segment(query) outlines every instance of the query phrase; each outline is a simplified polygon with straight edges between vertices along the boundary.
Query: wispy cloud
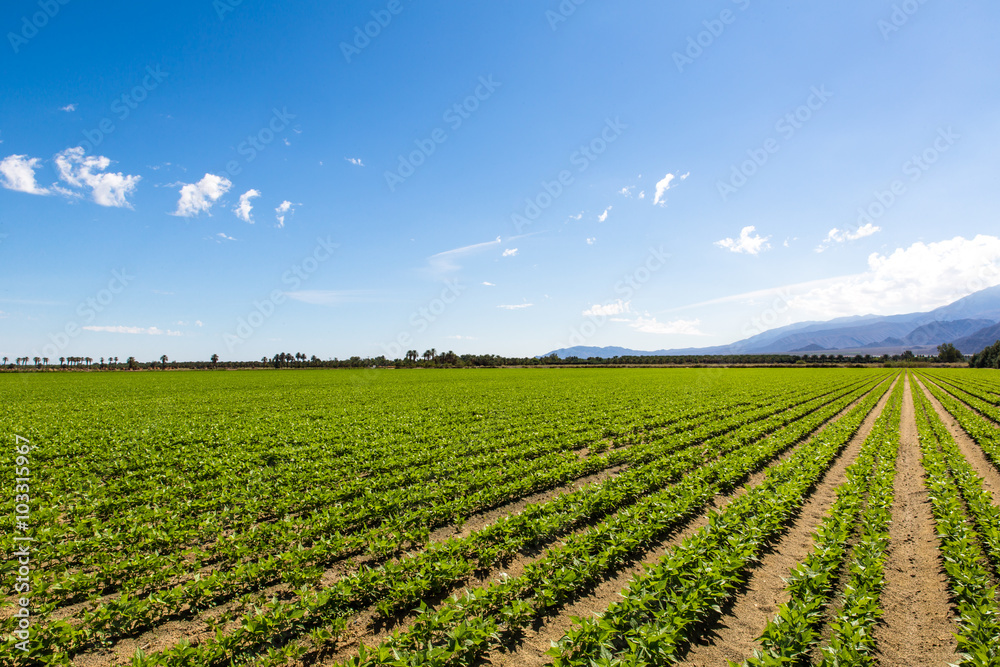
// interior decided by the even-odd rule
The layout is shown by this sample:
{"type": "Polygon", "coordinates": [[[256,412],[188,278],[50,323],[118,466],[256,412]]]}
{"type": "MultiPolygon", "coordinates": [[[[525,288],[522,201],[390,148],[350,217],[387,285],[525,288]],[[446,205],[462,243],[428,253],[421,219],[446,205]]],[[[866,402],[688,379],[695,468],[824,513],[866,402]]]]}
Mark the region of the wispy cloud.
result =
{"type": "Polygon", "coordinates": [[[127,200],[127,196],[133,193],[141,177],[136,175],[125,175],[120,172],[105,172],[112,162],[109,158],[102,156],[86,156],[83,147],[75,147],[63,151],[54,157],[61,179],[70,186],[78,188],[90,188],[93,202],[108,207],[133,208],[127,200]]]}
{"type": "Polygon", "coordinates": [[[503,305],[496,306],[501,309],[510,310],[518,310],[532,307],[535,305],[532,303],[524,303],[526,304],[503,305]]]}
{"type": "Polygon", "coordinates": [[[747,226],[742,228],[739,238],[728,238],[715,242],[715,246],[737,253],[743,253],[752,255],[756,255],[770,248],[768,241],[770,237],[763,237],[755,233],[755,226],[747,226]]]}
{"type": "Polygon", "coordinates": [[[505,249],[502,254],[503,257],[510,257],[518,255],[518,248],[511,248],[509,249],[505,249]]]}
{"type": "Polygon", "coordinates": [[[39,158],[30,158],[26,155],[11,155],[0,161],[0,181],[4,188],[25,193],[40,195],[46,195],[50,193],[48,189],[39,187],[35,178],[35,171],[41,161],[39,158]]]}
{"type": "Polygon", "coordinates": [[[82,329],[89,331],[98,332],[115,333],[137,335],[152,335],[183,336],[181,332],[170,330],[163,330],[155,327],[113,326],[83,326],[82,329]]]}
{"type": "Polygon", "coordinates": [[[184,217],[193,217],[203,212],[210,213],[211,206],[231,188],[233,182],[222,176],[207,173],[200,181],[194,184],[182,184],[177,208],[173,215],[184,217]]]}
{"type": "Polygon", "coordinates": [[[486,286],[490,287],[495,286],[495,284],[491,282],[485,281],[484,280],[481,284],[484,286],[486,286]]]}
{"type": "Polygon", "coordinates": [[[602,223],[606,221],[608,217],[610,210],[614,207],[608,206],[598,217],[598,221],[602,223]]]}
{"type": "Polygon", "coordinates": [[[469,245],[441,252],[431,256],[427,260],[432,272],[439,273],[452,272],[460,269],[461,267],[458,261],[461,257],[470,255],[501,244],[501,238],[499,235],[495,240],[487,242],[469,245]]]}
{"type": "Polygon", "coordinates": [[[596,237],[587,237],[585,242],[589,245],[594,245],[596,242],[596,237]]]}
{"type": "Polygon", "coordinates": [[[356,158],[347,157],[343,158],[350,163],[356,166],[360,166],[363,167],[365,166],[360,158],[356,158]]]}
{"type": "Polygon", "coordinates": [[[76,110],[77,106],[75,103],[70,103],[63,107],[60,107],[59,110],[66,112],[72,112],[76,110]]]}
{"type": "Polygon", "coordinates": [[[640,317],[630,323],[630,326],[640,332],[656,334],[677,334],[702,336],[706,335],[699,330],[700,320],[697,319],[689,320],[680,319],[668,322],[660,322],[654,317],[640,317]]]}
{"type": "Polygon", "coordinates": [[[881,230],[881,228],[870,223],[868,223],[853,230],[841,230],[837,228],[831,229],[826,237],[816,249],[816,252],[822,252],[831,245],[835,243],[842,243],[867,237],[873,235],[881,230]]]}
{"type": "Polygon", "coordinates": [[[615,302],[608,304],[596,304],[587,309],[582,312],[582,316],[592,317],[596,317],[620,315],[631,311],[631,307],[630,302],[619,299],[615,302]]]}
{"type": "Polygon", "coordinates": [[[294,215],[295,207],[300,204],[295,204],[285,199],[275,210],[276,214],[276,219],[278,223],[276,227],[283,228],[285,224],[286,216],[294,215]]]}
{"type": "Polygon", "coordinates": [[[252,216],[252,211],[253,207],[251,200],[262,195],[257,189],[250,189],[240,196],[238,205],[233,209],[236,217],[250,224],[254,224],[254,220],[252,216]]]}

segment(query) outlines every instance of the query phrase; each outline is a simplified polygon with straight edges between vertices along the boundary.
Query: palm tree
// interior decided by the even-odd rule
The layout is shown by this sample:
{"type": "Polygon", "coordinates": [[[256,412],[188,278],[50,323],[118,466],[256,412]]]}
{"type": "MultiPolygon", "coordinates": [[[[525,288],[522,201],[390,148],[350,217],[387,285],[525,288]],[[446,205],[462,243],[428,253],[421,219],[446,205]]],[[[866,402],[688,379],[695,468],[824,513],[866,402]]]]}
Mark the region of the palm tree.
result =
{"type": "Polygon", "coordinates": [[[38,367],[41,365],[41,358],[37,356],[36,355],[33,359],[35,366],[38,367]]]}
{"type": "Polygon", "coordinates": [[[93,359],[90,357],[85,357],[85,361],[88,366],[92,364],[93,359]]]}
{"type": "Polygon", "coordinates": [[[219,359],[219,358],[218,354],[213,354],[210,359],[213,366],[213,367],[217,367],[219,359]]]}
{"type": "Polygon", "coordinates": [[[62,366],[66,365],[65,364],[66,357],[62,356],[58,359],[60,360],[60,365],[62,366]]]}
{"type": "Polygon", "coordinates": [[[117,365],[119,360],[120,359],[116,356],[115,355],[114,360],[115,364],[117,365]]]}
{"type": "Polygon", "coordinates": [[[4,356],[3,359],[3,364],[6,365],[7,365],[9,358],[6,356],[4,356]]]}
{"type": "Polygon", "coordinates": [[[43,365],[47,366],[49,363],[49,358],[47,357],[42,357],[43,365]]]}
{"type": "Polygon", "coordinates": [[[168,359],[167,355],[163,354],[165,355],[161,355],[160,360],[163,369],[165,370],[168,359]]]}

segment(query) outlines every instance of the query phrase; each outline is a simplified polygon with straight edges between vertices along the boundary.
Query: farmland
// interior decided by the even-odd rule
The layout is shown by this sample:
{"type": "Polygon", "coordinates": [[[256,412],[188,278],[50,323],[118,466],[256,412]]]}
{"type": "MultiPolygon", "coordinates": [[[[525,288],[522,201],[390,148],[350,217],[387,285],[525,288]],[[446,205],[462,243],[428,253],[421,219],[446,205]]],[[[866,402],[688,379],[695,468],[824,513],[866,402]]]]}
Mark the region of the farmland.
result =
{"type": "Polygon", "coordinates": [[[7,499],[0,523],[7,555],[30,537],[30,593],[14,592],[20,562],[4,559],[4,665],[118,665],[606,665],[949,664],[1000,664],[1000,382],[995,372],[960,369],[686,369],[543,369],[475,371],[304,371],[33,374],[0,376],[0,420],[7,499]],[[18,648],[19,599],[30,596],[30,639],[18,648]],[[15,499],[17,470],[29,472],[30,493],[15,499]]]}

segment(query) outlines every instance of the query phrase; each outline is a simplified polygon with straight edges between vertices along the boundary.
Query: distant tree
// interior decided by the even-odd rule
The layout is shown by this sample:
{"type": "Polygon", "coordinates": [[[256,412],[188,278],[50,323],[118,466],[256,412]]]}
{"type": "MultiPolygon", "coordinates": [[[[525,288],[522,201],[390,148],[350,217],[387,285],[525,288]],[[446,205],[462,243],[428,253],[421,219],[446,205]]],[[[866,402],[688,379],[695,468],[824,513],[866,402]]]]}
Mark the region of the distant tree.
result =
{"type": "Polygon", "coordinates": [[[912,361],[915,357],[914,353],[910,350],[905,350],[900,357],[901,360],[906,361],[912,361]]]}
{"type": "MultiPolygon", "coordinates": [[[[138,369],[138,363],[134,356],[129,356],[127,359],[127,366],[128,370],[134,370],[138,369]]],[[[117,356],[116,359],[117,361],[117,356]]]]}
{"type": "Polygon", "coordinates": [[[210,359],[213,367],[217,367],[219,359],[219,355],[217,354],[213,354],[210,359]]]}
{"type": "Polygon", "coordinates": [[[3,359],[3,364],[6,365],[7,365],[9,358],[6,356],[4,356],[3,359]]]}
{"type": "Polygon", "coordinates": [[[41,359],[38,355],[33,358],[33,361],[36,367],[39,367],[41,364],[41,359]]]}
{"type": "Polygon", "coordinates": [[[943,362],[948,363],[952,363],[964,360],[964,355],[950,343],[938,345],[938,359],[943,362]]]}
{"type": "Polygon", "coordinates": [[[973,355],[969,363],[970,367],[977,368],[991,368],[996,369],[1000,368],[1000,339],[992,345],[973,355]]]}
{"type": "Polygon", "coordinates": [[[42,357],[43,365],[48,366],[49,362],[49,358],[47,357],[42,357]]]}

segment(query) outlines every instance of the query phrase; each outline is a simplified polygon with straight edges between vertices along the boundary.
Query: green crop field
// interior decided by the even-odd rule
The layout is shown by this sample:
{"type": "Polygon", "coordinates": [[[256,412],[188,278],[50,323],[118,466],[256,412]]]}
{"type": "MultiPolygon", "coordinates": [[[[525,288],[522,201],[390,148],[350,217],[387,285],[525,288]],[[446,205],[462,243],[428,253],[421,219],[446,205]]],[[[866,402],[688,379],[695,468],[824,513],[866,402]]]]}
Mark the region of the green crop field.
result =
{"type": "Polygon", "coordinates": [[[3,665],[538,665],[787,664],[905,664],[909,636],[942,635],[930,658],[981,666],[1000,663],[1000,504],[1000,380],[994,371],[863,369],[680,369],[586,369],[49,373],[0,375],[5,507],[0,523],[4,541],[3,665]],[[930,539],[928,552],[918,552],[907,530],[930,539]]]}

